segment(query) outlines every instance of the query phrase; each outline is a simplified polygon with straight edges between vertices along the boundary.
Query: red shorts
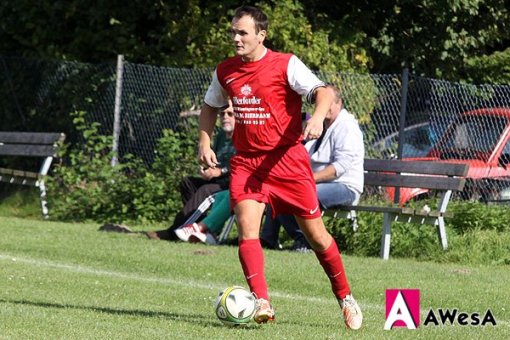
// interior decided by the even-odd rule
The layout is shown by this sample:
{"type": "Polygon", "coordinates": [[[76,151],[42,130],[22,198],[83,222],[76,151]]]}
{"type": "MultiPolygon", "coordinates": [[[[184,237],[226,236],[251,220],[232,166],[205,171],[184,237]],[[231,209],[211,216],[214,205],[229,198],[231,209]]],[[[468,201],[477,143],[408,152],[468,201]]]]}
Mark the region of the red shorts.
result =
{"type": "Polygon", "coordinates": [[[268,152],[253,154],[236,154],[231,160],[231,179],[230,184],[231,204],[233,208],[241,201],[248,199],[270,204],[274,215],[283,214],[293,214],[305,219],[310,219],[320,217],[321,213],[317,197],[315,184],[310,166],[308,153],[302,144],[297,144],[293,146],[276,149],[268,152]]]}

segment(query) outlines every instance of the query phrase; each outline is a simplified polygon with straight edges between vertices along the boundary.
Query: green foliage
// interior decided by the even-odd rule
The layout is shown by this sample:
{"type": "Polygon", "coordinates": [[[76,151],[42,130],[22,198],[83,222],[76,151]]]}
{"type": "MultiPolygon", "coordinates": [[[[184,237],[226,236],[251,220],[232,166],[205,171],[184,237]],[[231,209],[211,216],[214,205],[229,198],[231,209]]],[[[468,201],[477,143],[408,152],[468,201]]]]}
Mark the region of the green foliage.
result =
{"type": "Polygon", "coordinates": [[[442,257],[442,262],[463,263],[467,261],[481,265],[510,265],[510,234],[508,231],[502,232],[495,230],[479,229],[475,229],[452,238],[450,244],[450,249],[446,255],[442,257]]]}
{"type": "Polygon", "coordinates": [[[414,2],[404,1],[389,2],[376,4],[370,3],[371,8],[365,8],[360,11],[360,16],[366,15],[367,20],[361,21],[361,25],[369,29],[368,35],[370,40],[372,56],[377,62],[379,69],[394,68],[405,62],[415,73],[445,78],[452,80],[459,79],[459,72],[463,72],[465,61],[471,56],[483,54],[494,45],[510,37],[509,27],[505,24],[510,17],[506,0],[490,0],[486,1],[472,0],[459,0],[442,2],[423,0],[414,2]]]}
{"type": "Polygon", "coordinates": [[[196,147],[197,125],[195,120],[188,124],[186,129],[177,131],[167,130],[163,130],[163,136],[158,142],[156,150],[156,157],[152,167],[151,173],[156,177],[163,179],[166,189],[169,207],[173,216],[177,210],[181,208],[181,197],[179,189],[179,185],[182,177],[197,174],[197,152],[196,147]]]}
{"type": "Polygon", "coordinates": [[[268,37],[269,43],[276,51],[290,52],[294,53],[306,64],[313,69],[319,69],[323,71],[367,71],[368,61],[366,55],[366,51],[362,48],[355,45],[355,41],[339,42],[330,40],[330,33],[332,28],[313,28],[300,1],[292,0],[283,0],[275,3],[273,7],[267,3],[261,3],[260,6],[268,15],[270,23],[268,37]]]}
{"type": "Polygon", "coordinates": [[[469,82],[474,82],[486,84],[510,84],[510,48],[505,49],[507,50],[495,52],[489,55],[474,56],[468,59],[465,66],[465,80],[469,82]]]}
{"type": "Polygon", "coordinates": [[[508,213],[508,206],[502,205],[490,205],[467,201],[455,201],[450,203],[449,210],[455,215],[447,221],[453,226],[456,233],[463,234],[478,230],[491,230],[503,233],[507,233],[510,232],[510,216],[508,213]]]}
{"type": "MultiPolygon", "coordinates": [[[[271,21],[269,38],[275,49],[294,53],[313,68],[329,71],[352,71],[365,72],[369,68],[372,72],[399,73],[405,61],[412,71],[421,75],[443,77],[451,80],[472,79],[476,82],[508,82],[507,72],[499,76],[496,68],[486,64],[501,65],[497,52],[507,47],[510,35],[508,3],[504,0],[407,1],[401,0],[391,2],[379,0],[361,2],[357,1],[328,2],[313,0],[286,0],[280,1],[260,0],[257,4],[267,11],[271,21]],[[487,67],[491,69],[490,76],[486,74],[487,67]],[[480,57],[486,55],[493,61],[480,57]]],[[[29,0],[8,0],[0,2],[0,50],[32,57],[44,57],[92,62],[114,61],[117,54],[124,54],[130,62],[180,67],[211,67],[233,53],[228,31],[233,10],[242,3],[233,0],[189,1],[157,1],[103,2],[85,0],[55,1],[42,1],[37,7],[29,0]]]]}
{"type": "Polygon", "coordinates": [[[84,144],[68,152],[64,149],[62,157],[67,159],[67,163],[57,166],[49,186],[49,196],[53,218],[64,220],[92,220],[100,222],[117,222],[132,221],[147,222],[167,220],[180,206],[178,186],[181,176],[187,174],[196,162],[191,140],[183,133],[170,131],[166,131],[158,144],[158,153],[152,169],[147,168],[142,161],[127,155],[117,166],[111,166],[111,160],[114,155],[111,150],[112,138],[98,133],[98,123],[86,125],[83,112],[76,112],[73,117],[77,130],[82,132],[84,144]]]}

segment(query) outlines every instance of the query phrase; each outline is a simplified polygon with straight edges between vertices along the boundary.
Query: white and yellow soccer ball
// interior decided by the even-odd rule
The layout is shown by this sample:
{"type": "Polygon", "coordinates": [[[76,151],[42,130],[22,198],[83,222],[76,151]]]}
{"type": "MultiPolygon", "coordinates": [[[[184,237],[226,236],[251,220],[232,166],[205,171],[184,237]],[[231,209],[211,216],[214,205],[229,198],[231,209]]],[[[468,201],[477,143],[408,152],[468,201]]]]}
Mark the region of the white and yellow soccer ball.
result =
{"type": "Polygon", "coordinates": [[[255,297],[246,289],[240,286],[230,286],[219,293],[219,294],[214,303],[214,308],[216,316],[225,324],[233,326],[245,324],[251,321],[255,312],[255,297]]]}

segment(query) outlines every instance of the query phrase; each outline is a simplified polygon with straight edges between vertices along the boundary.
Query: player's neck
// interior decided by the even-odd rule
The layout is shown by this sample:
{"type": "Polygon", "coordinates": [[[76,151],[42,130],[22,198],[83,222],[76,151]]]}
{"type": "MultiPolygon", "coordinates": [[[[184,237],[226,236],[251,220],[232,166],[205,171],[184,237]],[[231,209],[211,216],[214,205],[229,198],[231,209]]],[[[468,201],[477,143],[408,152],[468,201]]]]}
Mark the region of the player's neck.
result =
{"type": "Polygon", "coordinates": [[[261,45],[260,48],[257,48],[252,55],[248,56],[243,56],[242,59],[245,62],[253,62],[257,61],[261,59],[265,56],[267,52],[267,48],[265,46],[261,45]]]}

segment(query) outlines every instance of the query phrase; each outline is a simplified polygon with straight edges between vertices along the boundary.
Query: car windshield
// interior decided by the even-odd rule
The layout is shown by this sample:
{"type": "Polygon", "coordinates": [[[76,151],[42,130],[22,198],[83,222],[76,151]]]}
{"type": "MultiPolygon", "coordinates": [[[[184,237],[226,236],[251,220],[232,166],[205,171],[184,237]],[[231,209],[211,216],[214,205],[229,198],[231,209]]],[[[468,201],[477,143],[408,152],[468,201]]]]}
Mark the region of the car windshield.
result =
{"type": "MultiPolygon", "coordinates": [[[[429,123],[425,122],[409,126],[404,129],[403,138],[403,148],[402,155],[404,158],[413,157],[423,157],[429,152],[433,145],[436,138],[434,132],[433,132],[429,123]]],[[[399,132],[395,132],[384,138],[378,141],[374,144],[374,148],[382,153],[383,157],[387,157],[391,158],[395,156],[398,150],[399,132]]]]}
{"type": "Polygon", "coordinates": [[[507,120],[503,117],[485,115],[485,116],[466,115],[451,128],[445,136],[445,140],[442,144],[442,148],[450,151],[461,150],[468,150],[472,152],[482,153],[486,154],[492,152],[498,141],[504,128],[507,124],[507,120]]]}

